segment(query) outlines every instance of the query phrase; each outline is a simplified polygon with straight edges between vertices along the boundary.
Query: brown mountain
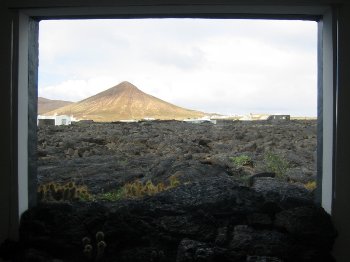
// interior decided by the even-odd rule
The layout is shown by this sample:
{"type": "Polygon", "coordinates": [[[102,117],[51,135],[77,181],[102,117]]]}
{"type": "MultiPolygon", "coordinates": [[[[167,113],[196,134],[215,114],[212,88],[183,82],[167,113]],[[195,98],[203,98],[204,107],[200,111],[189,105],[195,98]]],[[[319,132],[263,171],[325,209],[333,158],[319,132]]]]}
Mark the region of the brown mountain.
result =
{"type": "Polygon", "coordinates": [[[60,100],[53,100],[41,97],[38,97],[38,113],[39,115],[42,114],[49,112],[73,103],[73,102],[66,101],[60,100]]]}
{"type": "Polygon", "coordinates": [[[152,96],[143,92],[131,83],[125,81],[109,89],[81,101],[47,113],[46,115],[59,114],[72,115],[76,118],[81,119],[87,119],[104,122],[122,120],[150,118],[161,119],[180,119],[201,117],[205,115],[205,113],[179,107],[152,96]]]}

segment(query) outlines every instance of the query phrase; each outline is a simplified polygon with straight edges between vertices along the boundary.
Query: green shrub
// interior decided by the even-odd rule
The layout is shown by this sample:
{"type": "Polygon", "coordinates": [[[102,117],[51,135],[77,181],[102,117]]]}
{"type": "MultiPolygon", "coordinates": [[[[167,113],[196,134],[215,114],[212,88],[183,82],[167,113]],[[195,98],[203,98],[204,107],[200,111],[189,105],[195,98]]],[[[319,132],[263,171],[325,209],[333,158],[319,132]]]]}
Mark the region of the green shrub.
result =
{"type": "Polygon", "coordinates": [[[99,195],[98,198],[98,199],[102,200],[113,201],[117,201],[124,198],[124,193],[122,188],[119,189],[110,191],[99,195]]]}
{"type": "Polygon", "coordinates": [[[232,157],[230,159],[234,164],[234,165],[238,167],[247,166],[252,166],[253,164],[253,162],[250,156],[243,154],[238,156],[232,157]]]}
{"type": "Polygon", "coordinates": [[[170,184],[166,185],[160,181],[158,184],[154,184],[149,179],[144,185],[141,181],[137,180],[131,183],[127,183],[122,187],[117,190],[111,191],[100,195],[96,198],[98,199],[110,201],[116,201],[121,199],[130,198],[138,198],[140,197],[154,195],[166,190],[179,186],[180,182],[176,176],[173,175],[168,178],[170,184]]]}
{"type": "Polygon", "coordinates": [[[267,152],[265,155],[264,160],[266,167],[267,171],[270,172],[275,173],[277,178],[284,178],[286,173],[289,168],[289,164],[287,160],[284,158],[278,155],[271,152],[267,152]]]}

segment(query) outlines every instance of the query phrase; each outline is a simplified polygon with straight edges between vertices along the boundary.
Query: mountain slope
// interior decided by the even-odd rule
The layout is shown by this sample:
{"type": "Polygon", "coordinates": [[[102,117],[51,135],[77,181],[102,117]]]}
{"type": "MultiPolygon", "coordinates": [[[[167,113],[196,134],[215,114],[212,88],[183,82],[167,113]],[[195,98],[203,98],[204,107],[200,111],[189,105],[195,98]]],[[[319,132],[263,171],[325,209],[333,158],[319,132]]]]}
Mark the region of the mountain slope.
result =
{"type": "Polygon", "coordinates": [[[110,121],[136,119],[150,118],[161,119],[181,119],[197,117],[201,117],[205,115],[204,113],[179,107],[147,94],[138,89],[138,88],[130,83],[125,81],[109,89],[81,101],[47,113],[47,115],[58,114],[72,115],[76,118],[81,119],[91,119],[95,121],[110,121]]]}
{"type": "Polygon", "coordinates": [[[65,106],[72,104],[73,102],[66,101],[60,100],[53,100],[41,97],[38,97],[38,115],[40,115],[65,106]]]}

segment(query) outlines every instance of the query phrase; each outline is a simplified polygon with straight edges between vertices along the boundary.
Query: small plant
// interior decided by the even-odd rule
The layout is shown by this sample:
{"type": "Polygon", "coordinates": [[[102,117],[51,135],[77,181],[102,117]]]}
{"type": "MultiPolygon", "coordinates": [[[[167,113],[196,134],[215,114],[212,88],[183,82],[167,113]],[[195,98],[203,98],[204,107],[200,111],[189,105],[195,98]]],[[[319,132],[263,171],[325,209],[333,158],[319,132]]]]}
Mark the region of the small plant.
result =
{"type": "Polygon", "coordinates": [[[180,185],[180,181],[178,180],[177,176],[173,175],[169,177],[170,186],[169,184],[169,186],[170,188],[179,186],[180,185]]]}
{"type": "Polygon", "coordinates": [[[120,159],[118,162],[118,164],[122,166],[126,166],[128,163],[129,162],[125,159],[120,159]]]}
{"type": "Polygon", "coordinates": [[[88,261],[91,261],[93,258],[93,248],[91,244],[88,244],[84,246],[84,248],[83,252],[88,261]]]}
{"type": "Polygon", "coordinates": [[[243,154],[238,156],[232,157],[230,159],[234,164],[234,165],[238,167],[247,166],[253,166],[253,162],[250,156],[243,154]]]}
{"type": "Polygon", "coordinates": [[[95,240],[96,246],[96,251],[94,251],[93,244],[92,246],[91,239],[88,237],[84,237],[82,240],[83,248],[83,252],[85,256],[88,261],[95,261],[97,262],[102,260],[106,249],[107,245],[104,239],[104,234],[102,231],[98,231],[95,236],[96,242],[95,240]]]}
{"type": "Polygon", "coordinates": [[[44,184],[39,186],[37,191],[38,195],[38,200],[41,201],[79,201],[77,200],[88,201],[93,200],[92,195],[88,191],[87,187],[83,185],[77,185],[73,182],[69,182],[65,184],[56,183],[51,181],[50,183],[44,184]]]}
{"type": "Polygon", "coordinates": [[[165,187],[163,183],[159,183],[155,185],[151,182],[153,181],[148,180],[144,185],[140,181],[136,181],[132,183],[125,184],[123,187],[124,193],[125,198],[133,198],[142,197],[148,195],[153,195],[165,190],[166,187],[165,187]]]}
{"type": "Polygon", "coordinates": [[[161,182],[157,184],[153,184],[153,182],[149,180],[144,184],[141,181],[137,180],[131,183],[127,183],[119,189],[102,194],[97,197],[97,199],[105,200],[110,201],[116,201],[121,199],[130,198],[138,198],[140,197],[154,195],[166,190],[179,186],[180,182],[177,177],[173,175],[169,177],[169,184],[167,185],[161,182]]]}
{"type": "Polygon", "coordinates": [[[99,261],[103,258],[106,246],[107,246],[105,241],[104,240],[104,233],[101,231],[97,232],[96,235],[97,251],[95,261],[99,261]]]}
{"type": "Polygon", "coordinates": [[[98,196],[98,199],[102,200],[113,201],[117,201],[123,198],[124,198],[123,189],[121,188],[119,189],[104,193],[98,196]]]}
{"type": "Polygon", "coordinates": [[[271,172],[276,174],[276,177],[280,178],[284,178],[287,171],[289,167],[289,163],[282,157],[271,152],[267,152],[264,158],[265,165],[268,172],[271,172]]]}
{"type": "Polygon", "coordinates": [[[91,244],[91,239],[87,237],[85,237],[82,239],[83,247],[84,247],[83,252],[85,256],[88,260],[91,260],[93,256],[93,248],[91,244]]]}
{"type": "Polygon", "coordinates": [[[317,184],[316,181],[311,181],[307,183],[303,186],[307,189],[307,190],[312,191],[316,189],[317,188],[317,184]]]}

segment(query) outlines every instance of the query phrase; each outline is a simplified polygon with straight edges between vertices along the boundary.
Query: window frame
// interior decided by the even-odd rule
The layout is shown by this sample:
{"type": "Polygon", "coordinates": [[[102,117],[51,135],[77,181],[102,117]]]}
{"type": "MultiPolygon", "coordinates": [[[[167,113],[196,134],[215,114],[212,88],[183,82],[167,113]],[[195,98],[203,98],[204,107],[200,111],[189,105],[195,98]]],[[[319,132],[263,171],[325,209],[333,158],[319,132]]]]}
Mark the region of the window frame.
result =
{"type": "Polygon", "coordinates": [[[16,180],[12,186],[18,190],[13,190],[13,205],[17,208],[12,209],[12,218],[18,221],[21,214],[29,207],[36,205],[36,127],[38,72],[38,43],[39,21],[49,19],[73,19],[122,18],[126,19],[141,18],[215,18],[224,19],[228,18],[263,19],[290,19],[313,20],[318,22],[318,109],[317,178],[318,188],[316,194],[316,200],[328,213],[332,212],[334,172],[334,146],[335,142],[336,96],[337,85],[336,78],[337,71],[336,48],[336,34],[335,11],[328,5],[301,6],[237,5],[214,5],[168,5],[97,7],[92,8],[84,7],[59,8],[55,7],[24,9],[14,9],[17,14],[17,19],[13,29],[15,34],[13,39],[14,53],[14,61],[12,75],[14,85],[13,108],[15,113],[12,125],[17,134],[14,138],[14,143],[17,147],[14,152],[16,180]]]}

